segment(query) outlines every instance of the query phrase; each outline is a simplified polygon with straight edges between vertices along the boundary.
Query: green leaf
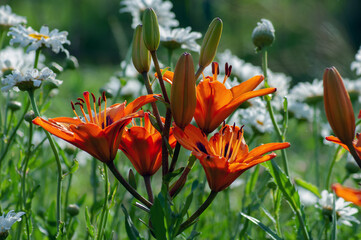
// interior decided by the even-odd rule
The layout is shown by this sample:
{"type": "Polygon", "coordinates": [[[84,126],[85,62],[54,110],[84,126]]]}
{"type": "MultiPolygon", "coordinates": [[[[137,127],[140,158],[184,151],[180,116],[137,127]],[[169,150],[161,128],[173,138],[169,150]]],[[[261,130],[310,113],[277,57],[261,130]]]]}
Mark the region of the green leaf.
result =
{"type": "MultiPolygon", "coordinates": [[[[175,226],[174,233],[177,233],[181,224],[183,220],[183,218],[186,214],[192,202],[193,198],[193,192],[191,192],[187,197],[187,198],[182,209],[180,213],[177,217],[175,226]]],[[[177,236],[172,236],[175,237],[177,236]]]]}
{"type": "Polygon", "coordinates": [[[249,181],[248,181],[246,186],[245,193],[246,195],[250,195],[253,191],[257,182],[259,174],[259,165],[257,165],[254,169],[254,170],[249,181]]]}
{"type": "Polygon", "coordinates": [[[262,223],[257,219],[247,215],[241,212],[240,214],[244,217],[248,219],[248,220],[252,222],[256,225],[263,229],[268,235],[271,239],[278,240],[282,240],[282,238],[280,237],[273,231],[262,223]]]}
{"type": "Polygon", "coordinates": [[[64,174],[63,174],[62,178],[63,178],[68,175],[71,174],[75,173],[79,167],[79,164],[77,160],[75,158],[73,162],[73,163],[69,170],[69,172],[68,172],[64,174]]]}
{"type": "Polygon", "coordinates": [[[300,199],[298,193],[289,178],[279,167],[273,160],[261,164],[266,167],[266,168],[274,179],[277,185],[283,194],[285,198],[290,204],[294,211],[299,210],[300,210],[300,199]]]}
{"type": "Polygon", "coordinates": [[[157,240],[166,240],[166,231],[164,218],[164,213],[162,208],[161,203],[158,197],[157,196],[154,200],[154,202],[150,210],[150,217],[152,224],[153,229],[157,240]]]}
{"type": "Polygon", "coordinates": [[[88,232],[90,236],[90,237],[94,238],[94,227],[91,223],[89,214],[88,207],[86,207],[85,215],[86,219],[86,224],[88,232]]]}
{"type": "Polygon", "coordinates": [[[295,182],[297,185],[302,187],[308,190],[316,195],[320,198],[321,198],[321,196],[317,187],[314,185],[305,181],[305,180],[299,178],[295,178],[295,182]]]}
{"type": "Polygon", "coordinates": [[[130,240],[137,240],[142,239],[138,231],[134,225],[126,209],[122,203],[121,207],[125,215],[125,226],[127,234],[130,240]]]}

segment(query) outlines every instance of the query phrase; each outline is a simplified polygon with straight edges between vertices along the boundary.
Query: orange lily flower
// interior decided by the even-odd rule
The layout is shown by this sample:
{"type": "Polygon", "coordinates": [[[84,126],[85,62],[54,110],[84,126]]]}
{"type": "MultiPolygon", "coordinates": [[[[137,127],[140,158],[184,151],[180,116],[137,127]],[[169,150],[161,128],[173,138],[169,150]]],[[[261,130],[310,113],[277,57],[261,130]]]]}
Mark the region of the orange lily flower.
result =
{"type": "MultiPolygon", "coordinates": [[[[154,128],[150,122],[149,117],[149,113],[144,113],[144,127],[142,121],[139,126],[135,126],[135,125],[130,128],[126,128],[123,134],[119,145],[119,149],[121,149],[131,162],[138,173],[143,176],[151,176],[156,173],[159,169],[162,163],[162,155],[161,151],[162,145],[162,137],[160,133],[154,128]]],[[[176,145],[176,141],[171,130],[170,131],[169,144],[173,149],[176,145]]],[[[165,118],[162,118],[163,123],[165,118]]]]}
{"type": "MultiPolygon", "coordinates": [[[[352,144],[356,151],[357,155],[361,158],[361,136],[358,132],[356,135],[356,139],[353,140],[352,144]]],[[[329,136],[325,139],[331,142],[335,143],[342,146],[342,147],[348,151],[350,151],[348,146],[345,144],[338,138],[334,136],[329,136]]]]}
{"type": "Polygon", "coordinates": [[[74,104],[71,102],[76,118],[60,117],[46,120],[39,117],[33,120],[33,123],[42,127],[50,133],[64,140],[89,153],[89,154],[103,162],[110,162],[114,160],[117,152],[122,133],[127,124],[129,124],[134,117],[141,117],[144,115],[143,111],[136,112],[139,108],[148,103],[156,101],[153,95],[141,96],[126,106],[126,102],[119,104],[115,104],[107,108],[106,105],[106,98],[104,92],[101,99],[99,97],[97,102],[94,94],[91,94],[93,101],[94,112],[92,112],[91,105],[89,98],[89,92],[83,92],[84,99],[78,97],[78,101],[74,104]],[[78,105],[84,117],[80,118],[75,110],[75,105],[78,105]],[[101,110],[101,104],[102,100],[105,102],[104,111],[101,110]],[[83,106],[84,102],[86,104],[88,115],[86,115],[83,106]],[[98,104],[98,112],[96,106],[96,101],[98,104]]]}
{"type": "MultiPolygon", "coordinates": [[[[226,75],[223,80],[223,82],[218,81],[217,77],[219,73],[219,68],[218,63],[214,62],[212,64],[212,70],[213,76],[203,77],[203,81],[198,84],[196,88],[197,102],[194,118],[198,126],[204,133],[208,134],[212,132],[233,112],[244,102],[249,99],[254,97],[267,95],[276,91],[276,88],[267,88],[253,91],[264,79],[264,75],[258,75],[240,84],[229,89],[224,85],[227,79],[231,74],[232,66],[225,65],[225,69],[226,75]]],[[[173,79],[173,72],[166,71],[163,77],[167,82],[171,82],[173,79]]]]}
{"type": "Polygon", "coordinates": [[[269,160],[277,156],[275,153],[265,154],[271,151],[282,149],[289,147],[290,143],[270,143],[262,145],[250,151],[243,137],[243,128],[235,126],[224,125],[208,142],[206,135],[198,128],[192,125],[188,125],[183,131],[179,128],[175,126],[174,133],[175,137],[180,144],[185,148],[192,151],[193,155],[198,158],[205,171],[208,183],[211,190],[217,192],[224,190],[227,187],[246,170],[258,164],[269,160]]]}
{"type": "Polygon", "coordinates": [[[332,189],[333,189],[337,196],[341,197],[347,201],[354,203],[356,205],[361,206],[361,190],[357,190],[352,188],[344,187],[340,184],[337,183],[332,185],[332,189]]]}

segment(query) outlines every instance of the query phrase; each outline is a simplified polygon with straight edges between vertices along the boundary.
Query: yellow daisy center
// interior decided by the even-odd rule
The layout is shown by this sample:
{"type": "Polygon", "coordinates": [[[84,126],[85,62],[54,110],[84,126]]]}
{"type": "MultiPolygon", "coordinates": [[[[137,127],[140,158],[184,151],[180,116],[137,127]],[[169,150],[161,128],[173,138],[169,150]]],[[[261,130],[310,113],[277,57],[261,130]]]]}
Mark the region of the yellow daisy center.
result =
{"type": "Polygon", "coordinates": [[[49,38],[49,36],[41,34],[31,33],[33,34],[29,34],[29,36],[38,40],[41,40],[42,38],[47,39],[49,38]]]}

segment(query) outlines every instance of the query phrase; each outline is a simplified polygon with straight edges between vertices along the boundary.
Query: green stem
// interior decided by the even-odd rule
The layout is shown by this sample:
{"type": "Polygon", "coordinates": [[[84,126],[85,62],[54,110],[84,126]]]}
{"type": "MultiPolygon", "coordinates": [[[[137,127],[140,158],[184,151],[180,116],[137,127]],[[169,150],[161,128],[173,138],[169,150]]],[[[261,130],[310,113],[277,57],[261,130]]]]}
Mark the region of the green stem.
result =
{"type": "Polygon", "coordinates": [[[146,188],[146,189],[148,196],[149,201],[152,203],[154,202],[154,200],[151,184],[151,179],[149,175],[145,175],[147,176],[143,176],[146,188]]]}
{"type": "Polygon", "coordinates": [[[11,109],[10,113],[10,117],[7,128],[6,127],[6,131],[4,131],[4,135],[7,135],[7,130],[10,129],[12,121],[14,116],[14,113],[11,109]]]}
{"type": "MultiPolygon", "coordinates": [[[[155,102],[152,102],[151,104],[153,111],[154,116],[156,117],[157,123],[160,129],[160,131],[163,131],[164,126],[159,113],[157,106],[155,102]]],[[[151,86],[150,85],[148,74],[147,72],[143,72],[142,75],[144,81],[148,94],[154,94],[151,86]]]]}
{"type": "Polygon", "coordinates": [[[2,152],[0,158],[0,170],[1,168],[1,164],[3,160],[4,160],[7,153],[13,140],[16,135],[16,133],[20,126],[23,121],[29,107],[30,103],[31,102],[27,102],[27,104],[21,117],[19,121],[15,127],[12,132],[5,148],[2,152]]]}
{"type": "Polygon", "coordinates": [[[8,111],[9,107],[8,109],[10,98],[10,93],[8,92],[5,105],[4,123],[4,135],[5,137],[8,130],[7,129],[7,125],[8,111]]]}
{"type": "Polygon", "coordinates": [[[336,151],[330,164],[330,167],[329,167],[327,176],[326,181],[325,189],[329,189],[331,176],[333,168],[335,164],[337,159],[338,159],[338,155],[340,151],[342,148],[342,146],[338,146],[337,150],[336,151]]]}
{"type": "Polygon", "coordinates": [[[313,110],[314,117],[313,118],[313,136],[315,143],[314,151],[315,161],[315,168],[316,186],[319,187],[320,187],[320,181],[319,162],[319,154],[318,131],[318,124],[317,113],[317,109],[316,105],[314,105],[313,110]]]}
{"type": "Polygon", "coordinates": [[[186,228],[193,224],[196,219],[208,208],[215,198],[217,196],[218,192],[213,191],[212,190],[210,194],[204,203],[200,206],[194,214],[183,223],[181,225],[179,230],[177,234],[178,235],[183,232],[186,228]]]}
{"type": "Polygon", "coordinates": [[[201,66],[199,66],[195,75],[196,80],[197,82],[197,80],[205,68],[201,66]]]}
{"type": "Polygon", "coordinates": [[[94,158],[92,158],[92,164],[91,179],[91,183],[93,190],[93,204],[91,208],[91,221],[93,221],[95,215],[94,212],[97,202],[97,195],[98,179],[96,174],[97,168],[97,162],[98,160],[94,158]]]}
{"type": "Polygon", "coordinates": [[[140,195],[122,176],[117,169],[113,161],[109,162],[108,161],[107,165],[113,174],[121,184],[125,187],[128,192],[132,194],[135,198],[141,202],[149,208],[152,206],[152,203],[147,200],[140,195]]]}
{"type": "Polygon", "coordinates": [[[157,74],[157,75],[161,89],[163,97],[166,103],[170,103],[170,101],[165,87],[162,75],[159,64],[157,57],[156,51],[151,51],[151,54],[153,61],[157,74]]]}
{"type": "Polygon", "coordinates": [[[173,172],[175,169],[175,168],[178,158],[181,146],[179,143],[180,142],[177,142],[175,148],[172,159],[171,164],[169,170],[169,172],[173,172]]]}
{"type": "Polygon", "coordinates": [[[99,225],[98,229],[97,238],[99,240],[101,240],[103,236],[102,231],[103,233],[103,227],[104,229],[106,225],[106,221],[104,221],[104,217],[108,209],[107,205],[108,201],[108,190],[109,186],[108,177],[108,172],[106,167],[106,163],[103,163],[104,172],[105,182],[105,191],[103,208],[101,214],[100,222],[99,225]]]}
{"type": "MultiPolygon", "coordinates": [[[[50,133],[45,130],[44,130],[52,150],[53,151],[57,166],[57,174],[58,172],[57,181],[57,190],[56,207],[57,227],[57,231],[58,233],[60,229],[61,215],[61,193],[62,177],[62,173],[61,164],[58,152],[55,144],[53,139],[50,134],[50,133]]],[[[40,117],[40,114],[38,110],[34,96],[34,92],[33,90],[29,90],[28,92],[31,104],[32,104],[33,110],[35,114],[35,116],[40,117]]]]}
{"type": "MultiPolygon", "coordinates": [[[[282,133],[276,121],[273,109],[270,98],[267,94],[264,98],[265,98],[268,111],[273,124],[275,130],[280,142],[285,142],[285,137],[282,133]]],[[[267,51],[263,49],[262,64],[262,68],[264,75],[264,77],[265,87],[269,87],[268,81],[267,66],[267,51]]],[[[289,172],[288,161],[287,155],[285,149],[282,149],[281,152],[282,153],[282,157],[285,173],[288,177],[289,176],[289,172]]]]}
{"type": "MultiPolygon", "coordinates": [[[[72,178],[73,174],[69,174],[68,184],[67,185],[65,194],[64,207],[64,211],[63,215],[64,217],[64,221],[66,224],[66,225],[70,227],[70,222],[68,225],[67,222],[68,219],[66,210],[68,206],[69,198],[70,189],[72,181],[72,178]]],[[[71,217],[70,220],[71,222],[71,217]]]]}
{"type": "Polygon", "coordinates": [[[185,184],[187,177],[193,166],[196,160],[196,157],[192,156],[190,156],[186,167],[183,171],[182,175],[179,178],[173,185],[169,192],[169,195],[174,199],[175,197],[181,190],[185,184]]]}
{"type": "Polygon", "coordinates": [[[355,160],[361,170],[361,160],[352,143],[349,144],[346,144],[349,149],[349,151],[355,160]]]}
{"type": "Polygon", "coordinates": [[[7,31],[3,30],[5,31],[2,31],[0,38],[0,49],[1,51],[4,41],[7,31]]]}
{"type": "Polygon", "coordinates": [[[41,48],[38,48],[36,51],[34,62],[34,68],[37,68],[40,54],[41,50],[41,48]]]}
{"type": "Polygon", "coordinates": [[[26,180],[27,170],[31,152],[32,141],[33,131],[33,124],[31,123],[29,123],[29,139],[27,152],[26,156],[24,160],[24,164],[22,174],[22,178],[21,185],[22,191],[23,207],[26,213],[25,217],[26,219],[25,220],[27,235],[27,239],[30,240],[30,235],[29,220],[29,216],[28,216],[30,212],[26,207],[27,196],[26,195],[26,180]]]}

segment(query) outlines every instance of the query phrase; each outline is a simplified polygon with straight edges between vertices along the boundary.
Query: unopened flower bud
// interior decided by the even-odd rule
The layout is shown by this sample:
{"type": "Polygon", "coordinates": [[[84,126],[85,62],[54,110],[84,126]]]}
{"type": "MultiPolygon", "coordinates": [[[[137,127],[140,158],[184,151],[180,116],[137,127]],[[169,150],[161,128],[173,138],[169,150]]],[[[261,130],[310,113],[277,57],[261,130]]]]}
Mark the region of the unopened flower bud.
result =
{"type": "Polygon", "coordinates": [[[68,208],[66,209],[70,216],[74,217],[75,216],[79,214],[79,206],[75,204],[70,204],[66,207],[68,208]]]}
{"type": "Polygon", "coordinates": [[[73,70],[78,68],[79,66],[79,64],[77,58],[73,56],[69,56],[66,61],[66,65],[65,67],[66,69],[70,69],[73,70]]]}
{"type": "Polygon", "coordinates": [[[160,35],[158,22],[156,14],[152,8],[148,8],[144,11],[143,16],[143,30],[142,28],[144,44],[149,51],[154,51],[158,49],[160,42],[160,35]]]}
{"type": "Polygon", "coordinates": [[[141,74],[145,72],[149,72],[150,67],[151,63],[151,57],[148,50],[145,45],[143,40],[142,29],[142,25],[138,25],[135,30],[134,32],[132,50],[132,58],[133,64],[139,73],[141,74]]]}
{"type": "MultiPolygon", "coordinates": [[[[360,171],[360,169],[356,162],[351,158],[348,157],[346,162],[345,167],[346,171],[350,174],[356,173],[360,171]]],[[[348,156],[350,156],[349,154],[348,156]]]]}
{"type": "Polygon", "coordinates": [[[137,185],[134,173],[132,169],[129,169],[128,176],[128,181],[131,186],[135,189],[137,189],[137,185]]]}
{"type": "Polygon", "coordinates": [[[32,120],[36,118],[36,116],[33,110],[31,110],[27,112],[24,117],[25,121],[30,122],[28,123],[32,123],[32,120]]]}
{"type": "Polygon", "coordinates": [[[59,74],[63,71],[63,67],[58,64],[59,63],[53,62],[52,62],[49,67],[55,74],[59,74]]]}
{"type": "Polygon", "coordinates": [[[193,117],[195,111],[197,99],[196,98],[196,81],[195,77],[193,60],[191,54],[185,52],[179,59],[177,63],[175,68],[172,86],[171,91],[171,108],[174,120],[177,126],[183,129],[186,126],[190,123],[193,117]]]}
{"type": "Polygon", "coordinates": [[[258,22],[252,33],[252,40],[255,46],[256,46],[256,50],[260,50],[271,45],[272,45],[273,42],[275,38],[275,30],[272,23],[269,20],[265,19],[261,19],[261,22],[258,22]]]}
{"type": "Polygon", "coordinates": [[[223,23],[221,19],[219,18],[215,18],[210,24],[206,33],[203,39],[203,41],[201,47],[199,59],[199,66],[203,67],[204,68],[210,64],[213,60],[216,54],[217,49],[219,44],[222,32],[223,27],[223,23]]]}
{"type": "Polygon", "coordinates": [[[340,75],[335,67],[326,69],[323,76],[324,94],[324,105],[327,118],[330,125],[332,129],[335,134],[342,142],[348,146],[352,146],[352,142],[355,136],[355,119],[353,109],[350,98],[343,83],[343,81],[340,75]]]}
{"type": "Polygon", "coordinates": [[[20,110],[22,106],[21,102],[15,101],[10,101],[8,104],[8,108],[12,111],[14,112],[20,110]]]}

